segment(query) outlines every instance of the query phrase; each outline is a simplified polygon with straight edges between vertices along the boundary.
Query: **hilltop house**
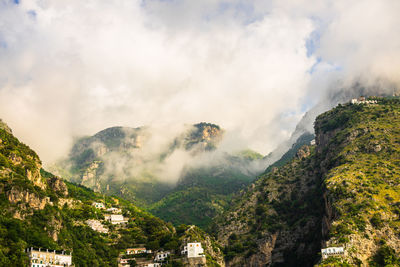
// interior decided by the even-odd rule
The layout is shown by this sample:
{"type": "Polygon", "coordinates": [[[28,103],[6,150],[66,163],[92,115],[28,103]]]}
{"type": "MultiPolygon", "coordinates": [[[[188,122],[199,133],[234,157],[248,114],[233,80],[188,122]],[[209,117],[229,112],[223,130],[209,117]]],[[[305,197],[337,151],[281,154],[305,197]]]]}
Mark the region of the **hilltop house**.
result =
{"type": "Polygon", "coordinates": [[[98,202],[93,202],[92,205],[93,206],[96,208],[101,209],[105,209],[105,207],[104,203],[98,202]]]}
{"type": "Polygon", "coordinates": [[[35,249],[31,247],[27,249],[28,257],[29,257],[30,267],[52,267],[69,266],[73,266],[72,263],[72,253],[68,254],[67,255],[64,251],[58,252],[60,251],[49,251],[48,249],[44,250],[39,249],[35,249]]]}
{"type": "Polygon", "coordinates": [[[86,222],[90,228],[91,227],[94,231],[97,231],[103,233],[108,233],[108,229],[105,227],[104,226],[100,221],[96,220],[92,220],[94,219],[90,220],[87,220],[86,222]]]}

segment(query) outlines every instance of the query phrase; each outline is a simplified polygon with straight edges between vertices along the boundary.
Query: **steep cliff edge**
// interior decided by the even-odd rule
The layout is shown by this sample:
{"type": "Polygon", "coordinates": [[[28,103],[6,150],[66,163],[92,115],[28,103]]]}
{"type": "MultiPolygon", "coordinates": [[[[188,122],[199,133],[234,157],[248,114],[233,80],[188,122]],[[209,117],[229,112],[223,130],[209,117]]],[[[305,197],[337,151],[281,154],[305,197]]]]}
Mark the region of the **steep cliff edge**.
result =
{"type": "Polygon", "coordinates": [[[324,266],[342,266],[346,265],[379,266],[400,264],[400,218],[400,179],[400,101],[396,98],[379,98],[377,104],[341,105],[317,117],[315,124],[316,146],[304,146],[298,152],[296,158],[282,167],[273,169],[259,178],[255,183],[237,197],[231,211],[216,220],[214,232],[225,247],[227,266],[311,266],[317,264],[324,266]],[[321,260],[320,249],[327,247],[343,247],[346,254],[321,260]]]}

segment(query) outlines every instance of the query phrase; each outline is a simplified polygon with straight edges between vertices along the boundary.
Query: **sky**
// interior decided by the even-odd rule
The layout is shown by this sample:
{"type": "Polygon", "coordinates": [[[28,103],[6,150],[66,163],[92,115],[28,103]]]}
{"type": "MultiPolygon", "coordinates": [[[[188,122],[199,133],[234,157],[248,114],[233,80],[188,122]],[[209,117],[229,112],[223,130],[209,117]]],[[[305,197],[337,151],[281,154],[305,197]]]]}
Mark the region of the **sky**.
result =
{"type": "Polygon", "coordinates": [[[49,163],[66,154],[75,138],[84,135],[91,135],[102,129],[116,125],[137,127],[145,125],[168,129],[204,121],[218,124],[225,129],[229,138],[237,147],[249,147],[266,155],[281,142],[288,139],[297,123],[308,109],[332,95],[339,88],[350,91],[355,82],[370,86],[386,84],[397,86],[400,80],[400,2],[396,0],[320,0],[278,0],[274,1],[260,0],[204,0],[200,1],[184,0],[56,0],[0,0],[0,116],[13,130],[16,136],[36,150],[44,161],[49,163]]]}

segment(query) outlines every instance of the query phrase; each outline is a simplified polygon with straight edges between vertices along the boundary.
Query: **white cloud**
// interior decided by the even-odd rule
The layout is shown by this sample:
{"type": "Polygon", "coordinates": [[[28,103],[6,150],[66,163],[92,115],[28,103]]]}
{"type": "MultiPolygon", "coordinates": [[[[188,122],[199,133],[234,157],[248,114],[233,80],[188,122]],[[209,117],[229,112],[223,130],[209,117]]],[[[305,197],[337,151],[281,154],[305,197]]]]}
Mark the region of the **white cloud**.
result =
{"type": "Polygon", "coordinates": [[[204,121],[214,122],[239,136],[243,143],[266,153],[288,136],[302,112],[301,105],[306,101],[318,102],[314,98],[322,97],[329,86],[323,79],[326,75],[330,76],[329,82],[342,77],[357,77],[361,75],[386,78],[399,77],[397,65],[399,48],[398,19],[395,13],[399,9],[396,1],[372,0],[350,3],[346,1],[236,1],[226,2],[217,0],[197,1],[174,0],[168,1],[81,1],[73,0],[47,1],[22,0],[18,6],[8,0],[0,3],[0,115],[24,141],[32,145],[48,163],[65,153],[74,135],[91,134],[108,126],[123,125],[135,127],[143,125],[179,125],[204,121]],[[307,40],[316,35],[314,55],[307,56],[307,40]],[[337,70],[325,66],[341,66],[337,70]],[[318,57],[323,59],[315,66],[318,57]]]}

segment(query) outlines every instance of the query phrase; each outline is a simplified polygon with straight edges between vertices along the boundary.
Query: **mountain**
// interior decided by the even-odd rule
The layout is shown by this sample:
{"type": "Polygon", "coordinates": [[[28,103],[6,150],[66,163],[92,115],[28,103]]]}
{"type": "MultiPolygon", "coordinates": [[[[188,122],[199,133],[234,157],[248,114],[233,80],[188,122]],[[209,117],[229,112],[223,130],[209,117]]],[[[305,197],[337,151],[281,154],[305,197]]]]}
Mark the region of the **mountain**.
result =
{"type": "Polygon", "coordinates": [[[160,145],[158,133],[155,129],[144,127],[140,128],[114,127],[103,130],[92,136],[78,139],[72,148],[68,158],[61,161],[52,170],[69,180],[109,195],[113,194],[132,202],[176,226],[183,224],[194,224],[206,229],[214,217],[226,208],[232,195],[252,182],[263,168],[261,155],[253,151],[247,150],[232,154],[222,152],[217,149],[223,138],[224,132],[218,125],[203,122],[188,127],[183,131],[170,136],[166,135],[164,142],[160,145]]]}
{"type": "Polygon", "coordinates": [[[167,136],[160,145],[159,137],[149,128],[110,127],[91,136],[78,139],[73,146],[68,157],[57,164],[51,169],[70,180],[91,188],[98,192],[117,195],[134,202],[138,205],[144,207],[159,200],[173,189],[174,182],[179,178],[180,164],[175,161],[175,156],[185,157],[188,159],[197,154],[213,150],[221,139],[223,132],[217,125],[206,123],[200,123],[187,128],[184,132],[175,136],[167,136]],[[172,175],[177,177],[170,177],[172,175]]]}
{"type": "MultiPolygon", "coordinates": [[[[117,266],[117,256],[127,248],[141,245],[154,251],[161,250],[172,250],[178,255],[183,247],[188,242],[201,242],[204,248],[208,266],[218,266],[223,263],[221,253],[213,238],[209,237],[205,232],[194,226],[181,226],[176,229],[170,224],[140,209],[134,205],[122,199],[96,193],[86,187],[68,182],[46,171],[42,168],[40,159],[36,153],[12,135],[11,130],[2,122],[0,129],[0,260],[0,266],[28,266],[28,259],[25,249],[30,247],[54,250],[64,250],[72,253],[74,266],[117,266]],[[93,204],[97,202],[102,203],[107,208],[113,207],[120,210],[120,214],[126,219],[126,225],[122,227],[112,224],[106,220],[106,211],[96,208],[93,204]],[[109,232],[101,233],[92,229],[89,225],[90,220],[98,223],[109,232]]],[[[118,146],[122,145],[115,142],[111,146],[118,146]]],[[[176,264],[182,261],[178,256],[176,264]]],[[[173,266],[175,258],[170,261],[173,266]]]]}
{"type": "Polygon", "coordinates": [[[318,116],[315,122],[316,145],[305,145],[297,151],[296,157],[281,167],[274,168],[262,175],[251,185],[234,198],[229,211],[215,219],[213,230],[218,239],[225,248],[227,266],[311,266],[316,264],[323,266],[398,266],[400,262],[400,216],[399,208],[400,198],[400,184],[399,180],[400,166],[400,98],[375,98],[377,104],[360,103],[339,105],[335,108],[318,116]],[[342,247],[346,254],[321,259],[321,248],[342,247]]]}

